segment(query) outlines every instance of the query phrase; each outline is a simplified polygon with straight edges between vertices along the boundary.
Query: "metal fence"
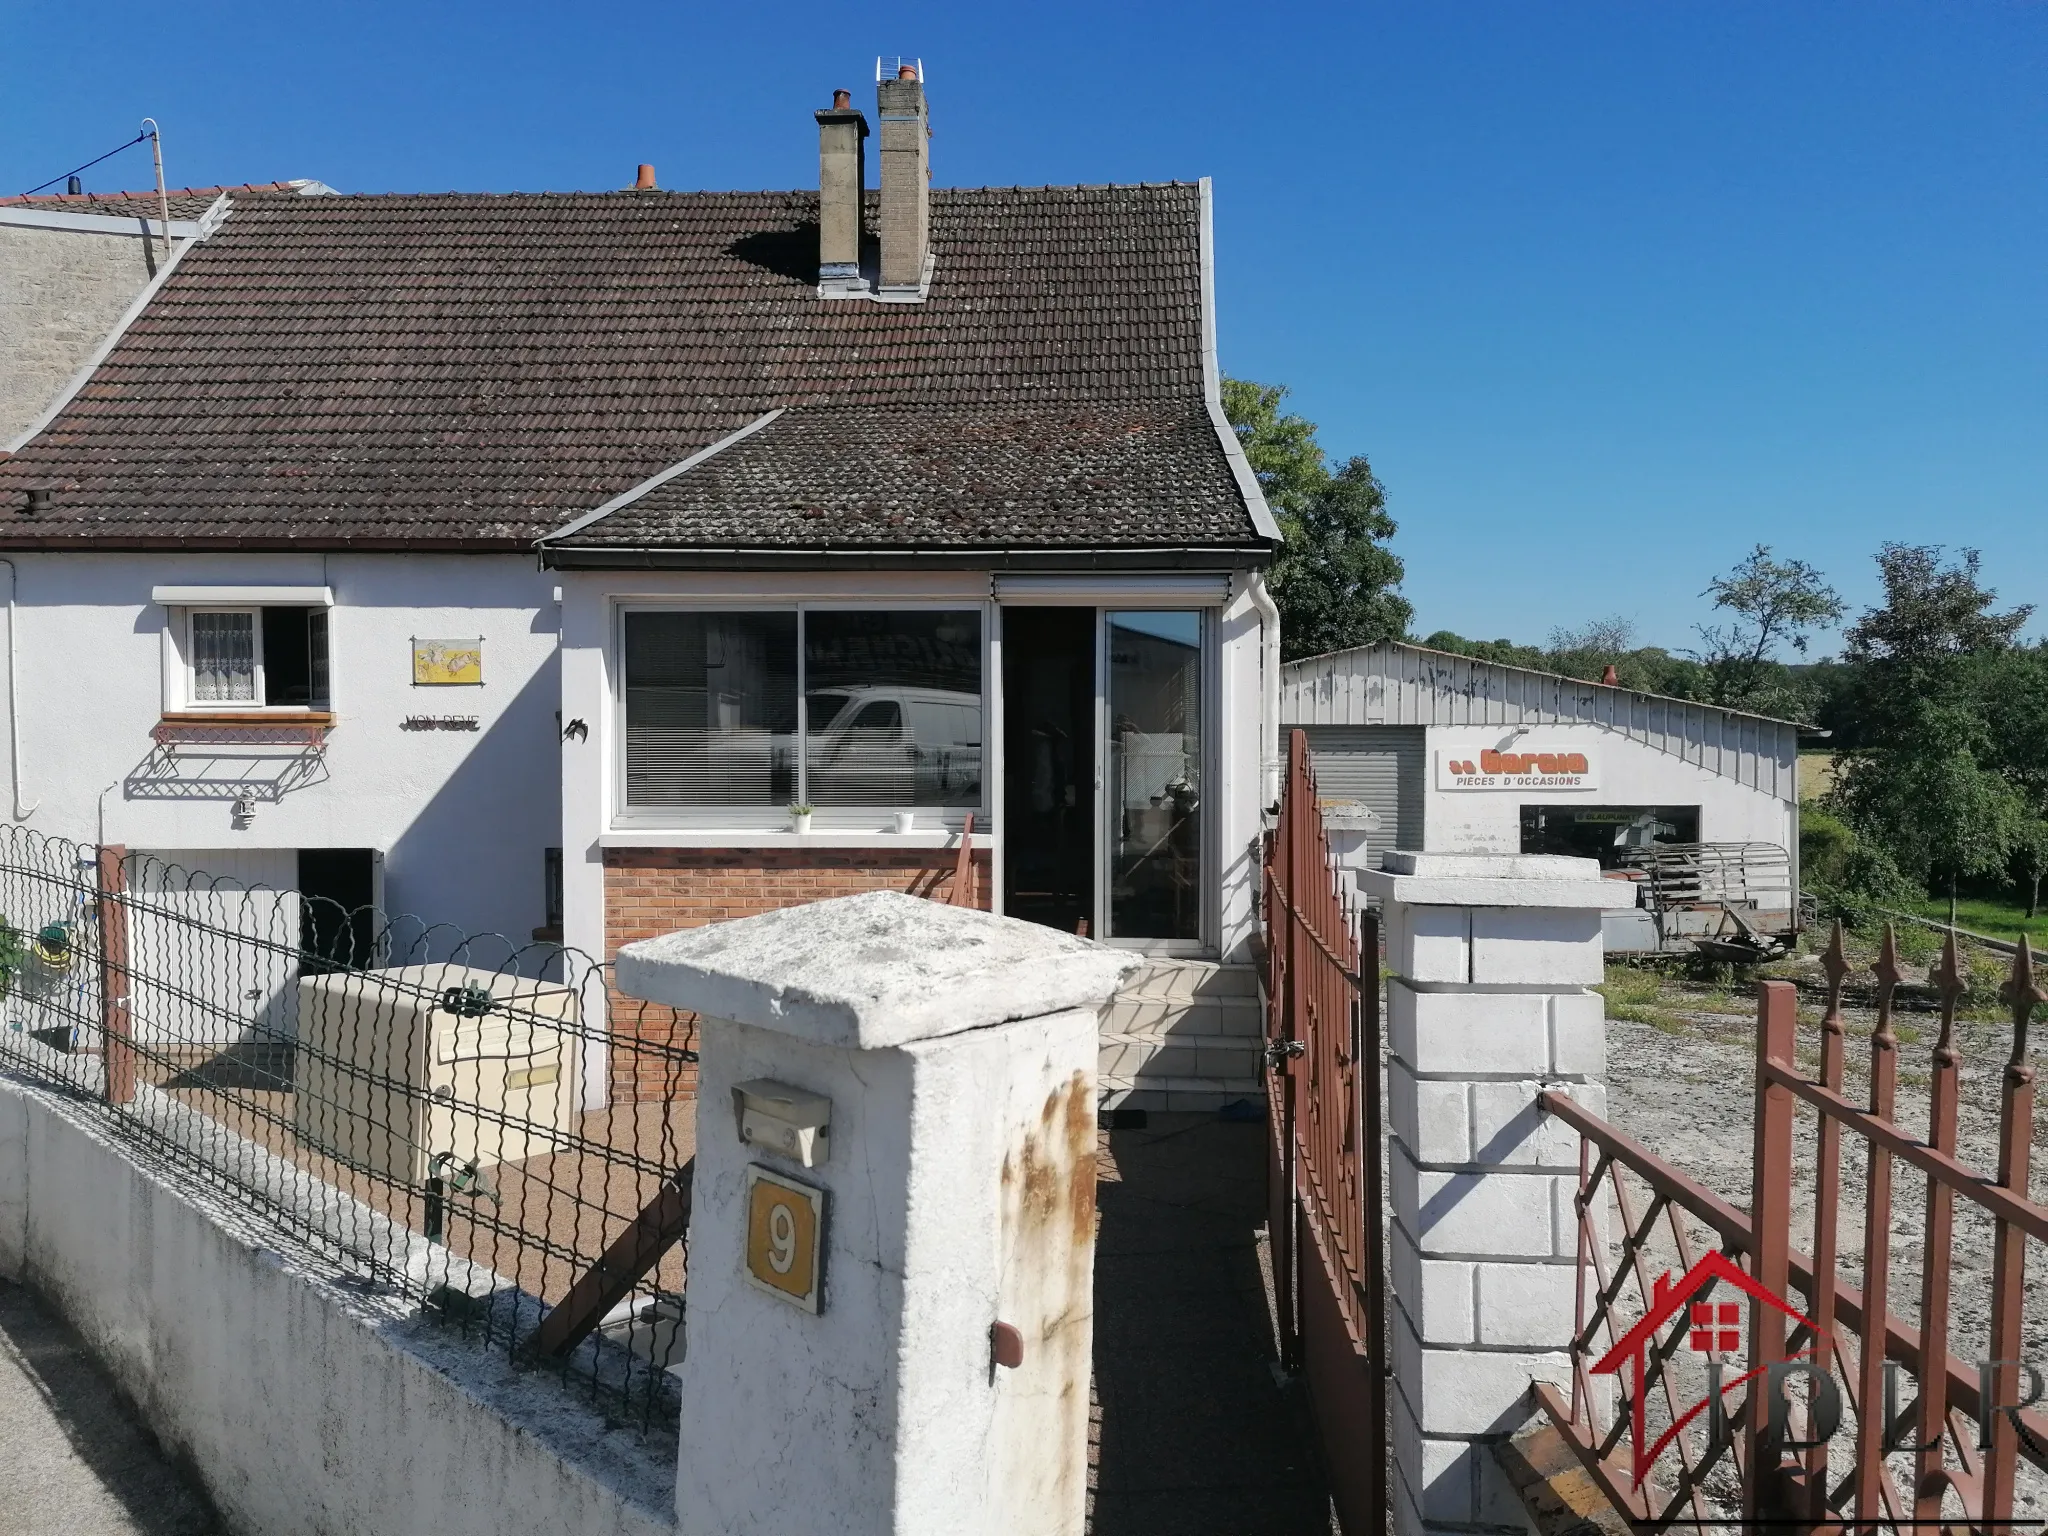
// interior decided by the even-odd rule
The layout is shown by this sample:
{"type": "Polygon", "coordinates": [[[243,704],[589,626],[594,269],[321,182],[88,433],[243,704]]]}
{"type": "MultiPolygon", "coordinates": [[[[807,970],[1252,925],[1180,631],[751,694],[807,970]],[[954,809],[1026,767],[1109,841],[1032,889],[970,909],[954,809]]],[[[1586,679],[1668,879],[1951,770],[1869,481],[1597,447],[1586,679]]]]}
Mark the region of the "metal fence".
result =
{"type": "Polygon", "coordinates": [[[1596,1482],[1638,1530],[1773,1523],[1799,1529],[1966,1528],[1993,1532],[2040,1524],[2048,1472],[2048,1423],[2039,1410],[2045,1311],[2026,1281],[2027,1243],[2048,1240],[2048,1211],[2031,1190],[2034,1071],[2027,1051],[2031,1014],[2044,1000],[2023,941],[1999,990],[2005,1013],[1961,1008],[1971,988],[1953,936],[1919,997],[1936,1015],[1932,1031],[1901,1023],[1902,967],[1890,928],[1872,972],[1872,1029],[1855,1050],[1843,1010],[1852,968],[1839,926],[1824,961],[1827,986],[1812,1038],[1802,1042],[1796,986],[1777,980],[1759,984],[1750,1210],[1743,1211],[1559,1092],[1541,1094],[1542,1107],[1581,1135],[1579,1307],[1569,1392],[1539,1383],[1536,1397],[1596,1482]]]}
{"type": "Polygon", "coordinates": [[[68,1093],[181,1184],[231,1204],[341,1268],[352,1287],[413,1300],[427,1316],[579,1384],[614,1420],[648,1426],[673,1420],[674,1385],[665,1368],[680,1357],[696,1053],[693,1016],[615,995],[603,965],[558,944],[522,943],[213,877],[118,848],[95,848],[12,828],[0,832],[0,1068],[68,1093]]]}
{"type": "Polygon", "coordinates": [[[1383,1245],[1379,938],[1376,920],[1356,910],[1330,854],[1305,733],[1294,730],[1278,822],[1266,839],[1263,864],[1267,1074],[1272,1153],[1269,1165],[1269,1228],[1283,1365],[1305,1375],[1341,1529],[1347,1533],[1384,1531],[1388,1506],[1385,1295],[1383,1245]]]}

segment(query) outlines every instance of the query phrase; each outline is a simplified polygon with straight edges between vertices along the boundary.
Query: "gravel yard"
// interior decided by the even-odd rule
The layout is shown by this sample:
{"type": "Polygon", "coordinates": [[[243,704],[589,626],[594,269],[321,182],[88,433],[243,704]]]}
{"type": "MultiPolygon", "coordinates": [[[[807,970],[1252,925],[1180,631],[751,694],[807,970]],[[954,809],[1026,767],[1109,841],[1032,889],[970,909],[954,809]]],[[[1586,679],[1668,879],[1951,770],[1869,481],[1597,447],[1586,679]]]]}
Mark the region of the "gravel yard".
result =
{"type": "MultiPolygon", "coordinates": [[[[1740,1208],[1749,1208],[1755,1041],[1753,989],[1706,985],[1616,966],[1609,973],[1609,1120],[1740,1208]]],[[[1975,957],[1955,1040],[1963,1060],[1958,1157],[1973,1168],[1995,1172],[2000,1084],[2013,1032],[1994,996],[2008,960],[1984,952],[1975,957]]],[[[1951,1351],[1973,1363],[1987,1354],[1992,1225],[1970,1201],[1957,1201],[1952,1249],[1951,1351]]],[[[1940,1022],[1931,995],[1919,988],[1929,957],[1921,952],[1908,965],[1894,1021],[1899,1043],[1898,1121],[1916,1137],[1926,1134],[1930,1059],[1940,1022]]],[[[1917,1320],[1927,1196],[1925,1177],[1895,1164],[1888,1230],[1892,1312],[1917,1320]]],[[[1838,1245],[1842,1278],[1862,1287],[1867,1164],[1860,1138],[1844,1136],[1838,1245]]],[[[1851,980],[1845,1015],[1847,1037],[1845,1095],[1867,1103],[1873,1010],[1867,950],[1851,950],[1860,970],[1851,980]]],[[[1816,1115],[1801,1112],[1795,1146],[1795,1247],[1813,1251],[1816,1115]]],[[[2048,1369],[2048,1284],[2039,1283],[2047,1259],[2029,1242],[2023,1359],[2048,1369]]],[[[1802,1067],[1818,1072],[1822,994],[1802,988],[1799,1045],[1802,1067]]],[[[2048,1479],[2022,1465],[2020,1518],[2048,1516],[2048,1479]]],[[[1848,1470],[1855,1415],[1847,1414],[1832,1461],[1837,1479],[1848,1470]]],[[[2048,1152],[2035,1159],[2032,1197],[2048,1203],[2048,1152]]],[[[1810,959],[1777,969],[1817,985],[1823,977],[1810,959]]],[[[1666,1246],[1651,1271],[1678,1261],[1666,1246]]],[[[1682,1403],[1704,1395],[1703,1377],[1697,1389],[1681,1394],[1682,1403]]],[[[1714,1491],[1728,1497],[1733,1483],[1717,1479],[1714,1491]]],[[[1904,1474],[1910,1459],[1898,1455],[1894,1468],[1904,1474]]],[[[1901,1383],[1902,1402],[1914,1390],[1909,1380],[1901,1383]]],[[[1703,1252],[1705,1233],[1692,1234],[1703,1252]]]]}

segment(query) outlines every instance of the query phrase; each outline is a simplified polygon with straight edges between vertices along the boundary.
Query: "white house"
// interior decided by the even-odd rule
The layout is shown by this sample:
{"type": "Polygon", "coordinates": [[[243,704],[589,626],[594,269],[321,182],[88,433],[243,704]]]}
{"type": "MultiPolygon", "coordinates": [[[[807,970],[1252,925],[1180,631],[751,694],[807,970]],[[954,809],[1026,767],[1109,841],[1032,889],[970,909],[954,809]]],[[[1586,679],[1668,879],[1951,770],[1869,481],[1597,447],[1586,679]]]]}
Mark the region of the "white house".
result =
{"type": "Polygon", "coordinates": [[[820,192],[338,196],[232,191],[187,233],[109,338],[0,464],[0,578],[11,574],[9,711],[17,820],[68,837],[167,852],[194,866],[514,938],[555,934],[599,957],[642,934],[863,888],[948,889],[970,818],[978,903],[1160,956],[1158,998],[1237,1037],[1201,1064],[1161,1017],[1113,1034],[1122,1087],[1147,1063],[1156,1092],[1249,1092],[1256,1044],[1247,970],[1279,636],[1260,573],[1278,536],[1219,407],[1207,184],[929,191],[921,80],[882,81],[880,192],[864,191],[867,120],[844,99],[819,114],[820,192]]]}

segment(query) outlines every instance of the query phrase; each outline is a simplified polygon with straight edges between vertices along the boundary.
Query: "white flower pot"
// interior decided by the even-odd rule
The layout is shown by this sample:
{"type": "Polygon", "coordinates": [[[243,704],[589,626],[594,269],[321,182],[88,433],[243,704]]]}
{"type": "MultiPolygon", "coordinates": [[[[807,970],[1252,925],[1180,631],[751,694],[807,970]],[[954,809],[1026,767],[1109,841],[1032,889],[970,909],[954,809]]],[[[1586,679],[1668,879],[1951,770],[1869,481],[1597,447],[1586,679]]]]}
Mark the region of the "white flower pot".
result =
{"type": "Polygon", "coordinates": [[[792,815],[792,824],[794,832],[800,835],[807,834],[811,831],[812,815],[808,813],[798,813],[792,815]]]}
{"type": "Polygon", "coordinates": [[[898,811],[893,813],[894,831],[899,834],[907,834],[914,830],[915,820],[915,811],[898,811]]]}

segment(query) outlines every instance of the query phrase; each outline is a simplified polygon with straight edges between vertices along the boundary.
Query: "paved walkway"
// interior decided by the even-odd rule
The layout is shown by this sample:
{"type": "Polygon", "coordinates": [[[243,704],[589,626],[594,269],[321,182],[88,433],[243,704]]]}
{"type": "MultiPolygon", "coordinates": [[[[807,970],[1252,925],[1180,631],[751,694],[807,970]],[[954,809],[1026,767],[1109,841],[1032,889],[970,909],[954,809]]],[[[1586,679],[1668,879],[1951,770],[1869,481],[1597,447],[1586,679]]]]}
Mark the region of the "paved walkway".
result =
{"type": "Polygon", "coordinates": [[[75,1334],[18,1288],[0,1281],[0,1536],[215,1536],[225,1528],[189,1480],[167,1462],[152,1436],[134,1418],[75,1334]]]}
{"type": "Polygon", "coordinates": [[[1106,1131],[1102,1141],[1094,1361],[1098,1407],[1093,1536],[1328,1536],[1333,1528],[1301,1387],[1275,1380],[1272,1324],[1258,1228],[1264,1223],[1266,1127],[1207,1116],[1153,1114],[1146,1129],[1106,1131]]]}

